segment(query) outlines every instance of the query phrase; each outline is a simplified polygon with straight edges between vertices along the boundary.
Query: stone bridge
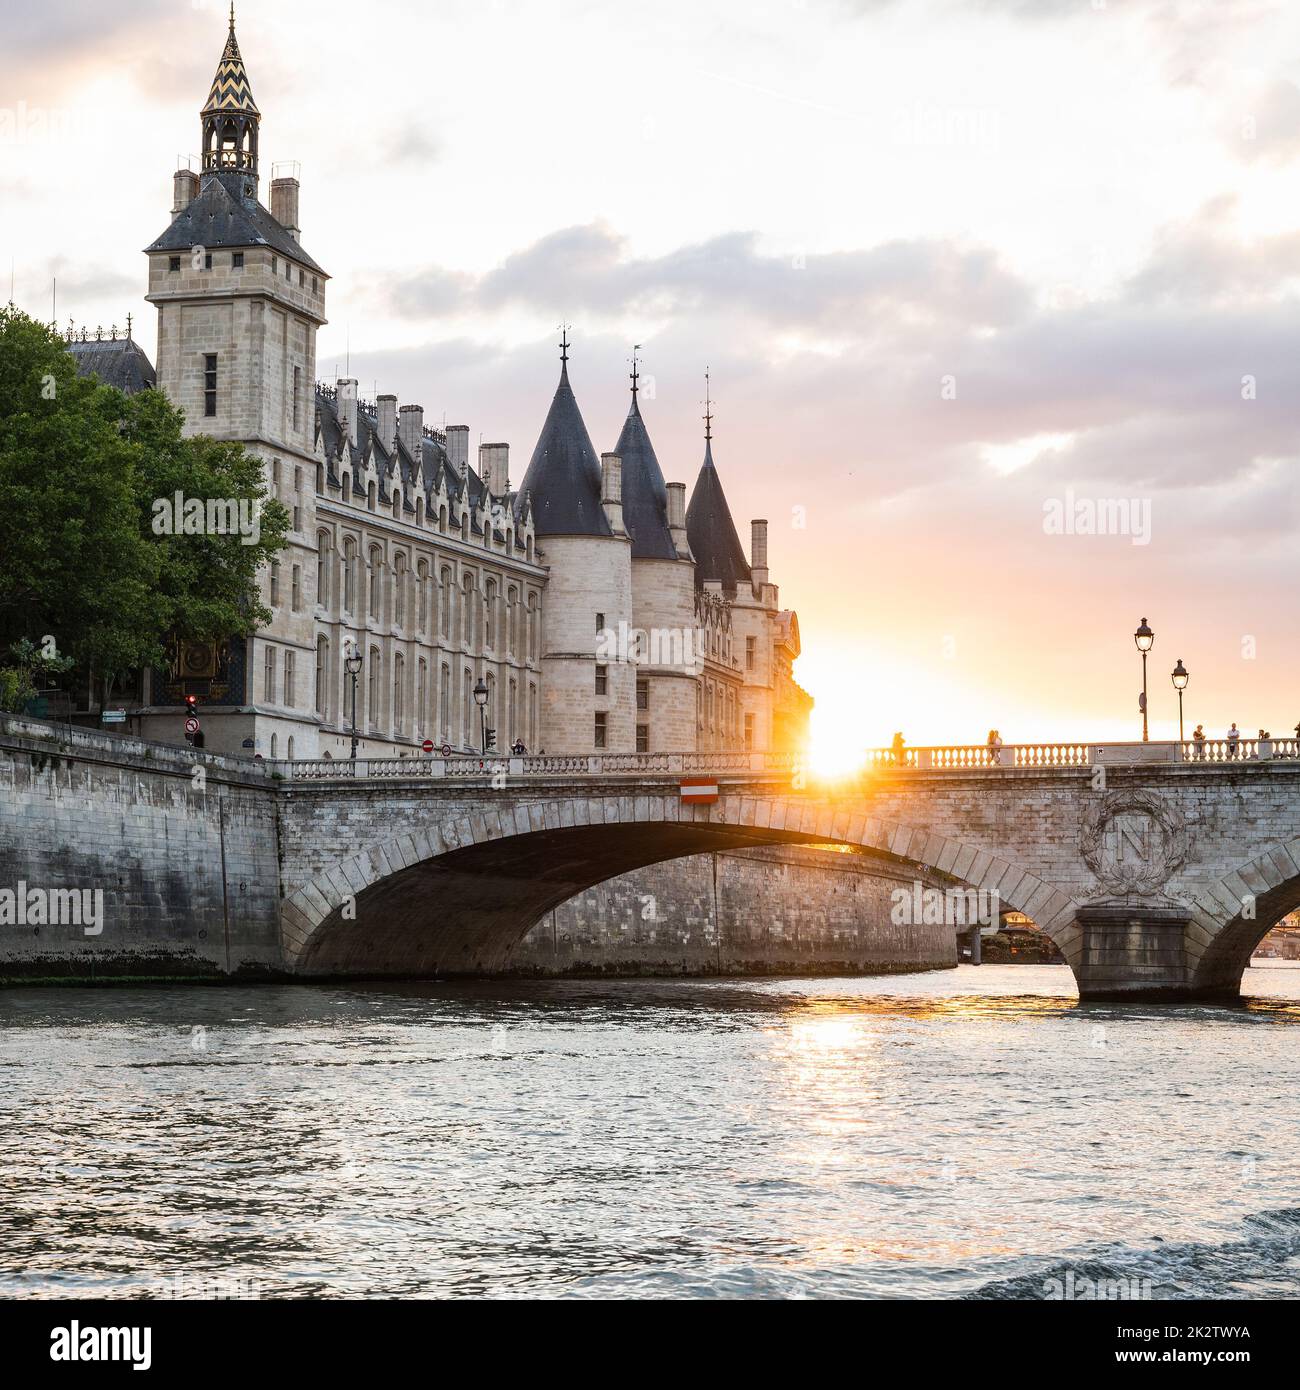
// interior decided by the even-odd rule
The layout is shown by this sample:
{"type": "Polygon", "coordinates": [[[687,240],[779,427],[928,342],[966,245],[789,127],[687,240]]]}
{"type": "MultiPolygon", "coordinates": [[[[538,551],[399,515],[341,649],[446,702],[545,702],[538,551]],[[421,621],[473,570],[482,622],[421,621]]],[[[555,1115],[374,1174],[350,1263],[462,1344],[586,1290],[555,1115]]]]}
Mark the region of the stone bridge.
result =
{"type": "Polygon", "coordinates": [[[496,971],[539,916],[592,884],[649,864],[724,848],[780,844],[836,846],[996,895],[1003,909],[1021,912],[1057,942],[1086,997],[1233,997],[1255,944],[1300,900],[1300,760],[1294,740],[1237,744],[1036,745],[1010,748],[934,748],[872,753],[862,774],[848,783],[819,783],[790,759],[755,753],[278,763],[269,769],[278,786],[281,944],[285,965],[302,974],[475,974],[496,971]],[[711,805],[684,802],[682,780],[714,777],[719,795],[711,805]]]}

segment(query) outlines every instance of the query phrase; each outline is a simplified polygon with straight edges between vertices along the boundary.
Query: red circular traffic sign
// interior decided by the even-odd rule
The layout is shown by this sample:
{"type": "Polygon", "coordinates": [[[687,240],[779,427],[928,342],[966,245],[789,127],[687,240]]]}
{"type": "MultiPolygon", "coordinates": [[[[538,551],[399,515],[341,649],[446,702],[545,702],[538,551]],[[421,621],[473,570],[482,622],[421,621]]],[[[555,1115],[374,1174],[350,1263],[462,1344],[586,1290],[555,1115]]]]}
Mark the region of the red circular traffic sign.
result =
{"type": "Polygon", "coordinates": [[[190,716],[186,718],[184,727],[186,732],[191,734],[197,732],[200,726],[198,718],[194,716],[190,716]]]}
{"type": "Polygon", "coordinates": [[[431,753],[434,749],[434,744],[432,740],[427,739],[422,742],[422,751],[426,753],[431,753]]]}
{"type": "Polygon", "coordinates": [[[441,753],[443,757],[450,757],[452,750],[450,743],[444,743],[441,747],[441,753]]]}

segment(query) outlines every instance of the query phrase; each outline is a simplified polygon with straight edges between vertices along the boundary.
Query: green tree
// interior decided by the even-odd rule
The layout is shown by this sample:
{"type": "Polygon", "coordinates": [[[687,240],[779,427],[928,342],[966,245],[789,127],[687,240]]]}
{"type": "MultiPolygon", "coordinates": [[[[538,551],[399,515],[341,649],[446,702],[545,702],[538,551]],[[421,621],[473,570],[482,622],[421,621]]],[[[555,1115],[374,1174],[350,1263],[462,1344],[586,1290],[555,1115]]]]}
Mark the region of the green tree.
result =
{"type": "Polygon", "coordinates": [[[130,396],[79,374],[59,335],[10,306],[0,310],[0,511],[7,533],[0,551],[0,651],[26,639],[47,649],[52,636],[58,651],[101,679],[165,659],[165,639],[171,634],[202,639],[248,634],[271,616],[259,602],[256,572],[282,545],[290,520],[280,503],[266,500],[261,461],[237,444],[182,435],[183,416],[157,391],[130,396]],[[259,508],[256,543],[239,534],[157,534],[155,501],[173,498],[178,491],[187,499],[212,499],[259,508]]]}

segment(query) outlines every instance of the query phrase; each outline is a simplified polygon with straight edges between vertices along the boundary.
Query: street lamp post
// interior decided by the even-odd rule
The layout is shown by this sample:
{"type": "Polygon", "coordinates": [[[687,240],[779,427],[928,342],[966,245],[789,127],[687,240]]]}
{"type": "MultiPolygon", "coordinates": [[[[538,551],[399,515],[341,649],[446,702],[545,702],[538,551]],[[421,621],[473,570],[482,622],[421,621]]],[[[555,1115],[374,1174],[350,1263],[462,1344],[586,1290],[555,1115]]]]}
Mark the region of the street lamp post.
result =
{"type": "Polygon", "coordinates": [[[1172,682],[1178,693],[1179,705],[1179,716],[1180,744],[1184,738],[1183,699],[1183,693],[1189,681],[1189,673],[1184,666],[1181,658],[1179,658],[1171,675],[1172,682]]]}
{"type": "Polygon", "coordinates": [[[489,692],[481,675],[472,691],[474,699],[480,710],[481,740],[481,749],[485,756],[487,751],[486,718],[486,708],[489,692]]]}
{"type": "Polygon", "coordinates": [[[349,640],[345,662],[345,669],[351,680],[351,745],[350,758],[355,762],[358,746],[357,705],[357,686],[363,658],[355,642],[349,640]]]}
{"type": "Polygon", "coordinates": [[[1143,670],[1143,684],[1140,704],[1143,721],[1143,742],[1149,741],[1147,686],[1147,655],[1153,646],[1154,634],[1144,616],[1134,634],[1135,643],[1142,656],[1143,670]]]}

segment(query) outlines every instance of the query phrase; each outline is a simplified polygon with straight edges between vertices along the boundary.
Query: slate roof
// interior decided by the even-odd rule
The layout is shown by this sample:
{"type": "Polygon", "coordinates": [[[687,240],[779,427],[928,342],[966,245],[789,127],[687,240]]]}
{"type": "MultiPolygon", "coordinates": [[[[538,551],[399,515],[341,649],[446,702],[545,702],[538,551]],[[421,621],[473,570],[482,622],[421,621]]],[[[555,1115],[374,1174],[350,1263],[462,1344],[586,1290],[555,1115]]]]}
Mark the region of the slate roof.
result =
{"type": "Polygon", "coordinates": [[[601,504],[601,468],[567,376],[567,361],[562,363],[560,380],[518,495],[531,495],[535,535],[571,535],[608,536],[613,535],[601,504]]]}
{"type": "Polygon", "coordinates": [[[244,173],[210,171],[203,174],[198,195],[174,217],[168,228],[145,251],[188,251],[196,245],[208,248],[267,246],[306,268],[325,275],[321,268],[257,199],[243,196],[242,189],[251,179],[244,173]]]}
{"type": "Polygon", "coordinates": [[[740,582],[750,582],[751,571],[733,521],[711,453],[711,441],[706,441],[706,452],[686,513],[688,540],[695,559],[695,577],[698,588],[708,581],[721,582],[725,589],[734,590],[740,582]]]}
{"type": "Polygon", "coordinates": [[[622,502],[624,525],[630,536],[632,558],[677,559],[677,552],[668,524],[665,482],[639,408],[637,394],[634,389],[630,409],[614,451],[620,456],[622,472],[622,502]]]}
{"type": "Polygon", "coordinates": [[[113,340],[70,341],[67,346],[77,364],[78,374],[82,376],[94,375],[103,383],[131,394],[156,386],[156,371],[144,351],[133,340],[124,337],[113,340]]]}

